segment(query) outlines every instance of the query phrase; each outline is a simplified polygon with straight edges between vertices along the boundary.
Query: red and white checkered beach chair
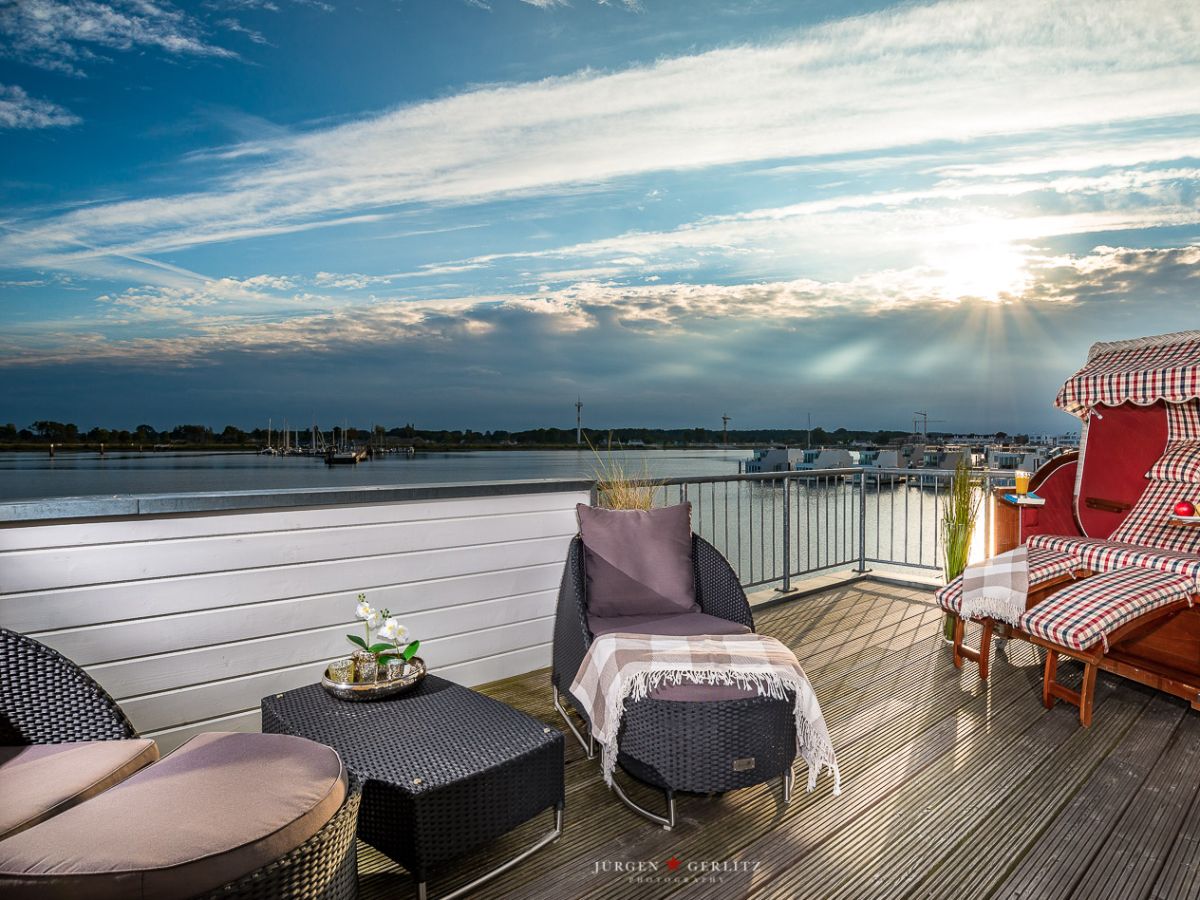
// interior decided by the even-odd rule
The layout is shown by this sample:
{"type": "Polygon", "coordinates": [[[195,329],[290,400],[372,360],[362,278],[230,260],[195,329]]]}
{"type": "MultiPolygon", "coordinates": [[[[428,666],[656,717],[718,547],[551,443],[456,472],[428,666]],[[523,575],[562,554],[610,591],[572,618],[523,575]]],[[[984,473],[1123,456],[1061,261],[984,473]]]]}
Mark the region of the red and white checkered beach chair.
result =
{"type": "Polygon", "coordinates": [[[1081,724],[1090,726],[1096,674],[1112,644],[1192,605],[1195,582],[1190,577],[1148,568],[1124,567],[1086,578],[1055,593],[1022,616],[1018,625],[1032,643],[1047,649],[1043,682],[1043,703],[1050,709],[1057,697],[1079,707],[1081,724]],[[1068,689],[1057,682],[1057,665],[1060,655],[1066,655],[1084,662],[1084,678],[1079,692],[1068,689]]]}
{"type": "Polygon", "coordinates": [[[1033,555],[1051,551],[1073,558],[1082,578],[1029,605],[1013,633],[1047,649],[1042,699],[1049,707],[1057,697],[1079,705],[1082,723],[1089,725],[1096,672],[1105,669],[1181,696],[1200,709],[1200,610],[1192,607],[1200,592],[1200,528],[1175,518],[1172,508],[1179,499],[1200,500],[1200,331],[1092,346],[1088,363],[1063,386],[1055,404],[1084,420],[1079,458],[1052,462],[1034,477],[1045,484],[1046,507],[1020,510],[1020,537],[1033,555]],[[1085,663],[1082,689],[1072,692],[1056,681],[1057,661],[1062,654],[1085,663]]]}

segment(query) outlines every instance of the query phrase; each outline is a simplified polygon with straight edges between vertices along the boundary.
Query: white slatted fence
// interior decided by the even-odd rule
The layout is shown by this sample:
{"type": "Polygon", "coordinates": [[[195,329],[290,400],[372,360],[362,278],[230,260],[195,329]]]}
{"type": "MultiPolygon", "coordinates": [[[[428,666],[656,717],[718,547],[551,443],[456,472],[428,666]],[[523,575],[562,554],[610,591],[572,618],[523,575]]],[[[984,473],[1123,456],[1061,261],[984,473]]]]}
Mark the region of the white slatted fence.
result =
{"type": "Polygon", "coordinates": [[[327,662],[348,652],[347,632],[361,632],[353,618],[354,596],[364,590],[374,606],[389,608],[422,643],[421,655],[439,675],[470,686],[549,665],[555,599],[569,540],[576,530],[575,503],[589,501],[576,482],[567,490],[359,504],[115,517],[85,521],[63,520],[0,523],[0,625],[34,636],[81,664],[118,700],[140,732],[158,739],[165,752],[201,730],[256,730],[260,697],[316,681],[327,662]]]}

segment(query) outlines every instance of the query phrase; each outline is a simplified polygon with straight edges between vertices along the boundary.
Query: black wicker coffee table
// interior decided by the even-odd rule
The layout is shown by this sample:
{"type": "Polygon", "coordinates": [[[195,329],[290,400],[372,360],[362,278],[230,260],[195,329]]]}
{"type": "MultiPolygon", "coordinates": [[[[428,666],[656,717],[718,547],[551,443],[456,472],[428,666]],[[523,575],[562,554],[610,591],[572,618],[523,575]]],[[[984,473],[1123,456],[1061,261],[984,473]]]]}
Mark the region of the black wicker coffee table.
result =
{"type": "Polygon", "coordinates": [[[419,898],[425,900],[429,869],[479,847],[544,811],[553,810],[554,827],[530,848],[442,900],[449,900],[502,873],[561,835],[564,797],[564,742],[562,733],[507,705],[430,674],[419,686],[396,698],[375,702],[346,702],[331,697],[317,684],[262,699],[262,731],[302,736],[336,748],[347,767],[364,785],[357,836],[406,867],[417,880],[419,898]]]}

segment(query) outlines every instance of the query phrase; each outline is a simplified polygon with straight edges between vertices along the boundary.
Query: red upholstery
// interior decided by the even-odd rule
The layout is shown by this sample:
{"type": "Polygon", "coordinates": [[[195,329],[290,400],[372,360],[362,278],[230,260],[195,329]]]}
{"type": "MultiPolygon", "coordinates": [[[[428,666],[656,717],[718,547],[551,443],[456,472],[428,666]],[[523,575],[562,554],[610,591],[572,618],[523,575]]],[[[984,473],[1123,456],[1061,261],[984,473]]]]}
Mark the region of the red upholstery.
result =
{"type": "Polygon", "coordinates": [[[1084,536],[1102,539],[1110,538],[1127,515],[1127,511],[1117,512],[1087,507],[1087,499],[1091,498],[1135,505],[1147,485],[1145,474],[1163,454],[1167,444],[1167,414],[1163,402],[1149,406],[1124,405],[1115,407],[1097,407],[1096,414],[1087,422],[1082,457],[1082,475],[1079,480],[1076,510],[1084,536]]]}
{"type": "Polygon", "coordinates": [[[1067,586],[1022,615],[1019,624],[1024,631],[1054,644],[1078,651],[1089,650],[1099,643],[1108,650],[1108,636],[1121,626],[1155,609],[1190,597],[1193,582],[1184,576],[1141,568],[1127,567],[1088,578],[1067,586]]]}
{"type": "MultiPolygon", "coordinates": [[[[1029,583],[1031,588],[1057,577],[1070,574],[1078,567],[1077,562],[1071,555],[1053,550],[1031,548],[1029,554],[1029,583]]],[[[935,598],[939,605],[950,612],[958,613],[961,609],[963,579],[961,574],[936,592],[935,598]]]]}
{"type": "Polygon", "coordinates": [[[1077,461],[1053,460],[1037,472],[1031,482],[1031,489],[1047,501],[1043,507],[1028,506],[1019,508],[1021,541],[1025,542],[1029,536],[1036,534],[1080,535],[1074,512],[1074,493],[1077,470],[1077,461]]]}

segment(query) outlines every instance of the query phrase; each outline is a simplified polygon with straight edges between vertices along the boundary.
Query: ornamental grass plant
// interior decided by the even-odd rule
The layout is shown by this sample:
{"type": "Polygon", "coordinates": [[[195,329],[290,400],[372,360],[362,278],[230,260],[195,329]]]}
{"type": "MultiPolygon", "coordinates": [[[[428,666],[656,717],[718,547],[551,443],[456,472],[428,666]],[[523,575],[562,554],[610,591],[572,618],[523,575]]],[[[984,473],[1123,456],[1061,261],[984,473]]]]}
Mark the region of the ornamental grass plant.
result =
{"type": "Polygon", "coordinates": [[[606,454],[602,455],[588,439],[588,445],[595,457],[596,464],[593,470],[593,478],[596,484],[596,506],[609,509],[626,510],[648,510],[653,508],[657,494],[664,482],[651,480],[648,463],[643,459],[641,473],[632,476],[625,467],[624,462],[615,455],[610,431],[606,454]]]}
{"type": "MultiPolygon", "coordinates": [[[[942,515],[941,530],[945,579],[947,583],[962,574],[966,566],[983,495],[981,479],[973,475],[965,453],[959,460],[951,480],[942,515]]],[[[944,622],[944,633],[949,640],[953,637],[954,619],[948,613],[944,622]]]]}

